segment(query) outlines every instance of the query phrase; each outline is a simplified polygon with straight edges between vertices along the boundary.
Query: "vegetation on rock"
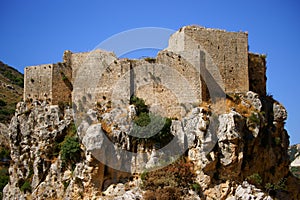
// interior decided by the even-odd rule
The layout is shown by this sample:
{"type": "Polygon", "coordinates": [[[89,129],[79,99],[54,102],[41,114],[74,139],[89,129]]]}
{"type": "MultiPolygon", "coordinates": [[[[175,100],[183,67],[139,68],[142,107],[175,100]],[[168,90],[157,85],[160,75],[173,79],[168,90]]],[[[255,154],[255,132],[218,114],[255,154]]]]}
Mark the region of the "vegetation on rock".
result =
{"type": "Polygon", "coordinates": [[[0,61],[0,91],[1,89],[0,96],[0,122],[3,123],[8,123],[15,111],[15,107],[17,103],[21,100],[23,91],[24,79],[22,74],[16,70],[0,61]]]}
{"type": "Polygon", "coordinates": [[[162,117],[158,115],[149,112],[149,109],[144,100],[140,98],[133,96],[130,101],[130,103],[134,105],[136,109],[136,113],[137,113],[133,121],[134,121],[133,128],[130,135],[135,135],[140,137],[135,137],[131,139],[135,142],[133,143],[140,142],[147,143],[151,145],[156,144],[160,146],[161,147],[167,144],[173,139],[173,135],[171,134],[170,129],[172,122],[173,121],[169,118],[162,117]],[[147,135],[152,135],[151,137],[147,137],[147,135]]]}
{"type": "Polygon", "coordinates": [[[0,199],[2,199],[3,191],[3,189],[8,182],[9,181],[9,177],[8,168],[6,167],[0,167],[0,199]]]}
{"type": "Polygon", "coordinates": [[[186,158],[182,157],[175,162],[161,169],[153,171],[148,172],[144,172],[141,177],[142,181],[142,188],[146,191],[143,197],[147,200],[154,199],[160,200],[165,199],[182,199],[183,195],[187,195],[188,190],[185,189],[189,188],[197,192],[201,191],[200,185],[195,182],[196,175],[193,168],[193,163],[186,158]]]}
{"type": "Polygon", "coordinates": [[[81,155],[80,142],[79,144],[78,138],[73,136],[74,137],[67,136],[62,144],[61,149],[61,157],[63,161],[64,164],[69,164],[72,166],[72,170],[75,166],[74,166],[79,160],[80,162],[81,155]]]}

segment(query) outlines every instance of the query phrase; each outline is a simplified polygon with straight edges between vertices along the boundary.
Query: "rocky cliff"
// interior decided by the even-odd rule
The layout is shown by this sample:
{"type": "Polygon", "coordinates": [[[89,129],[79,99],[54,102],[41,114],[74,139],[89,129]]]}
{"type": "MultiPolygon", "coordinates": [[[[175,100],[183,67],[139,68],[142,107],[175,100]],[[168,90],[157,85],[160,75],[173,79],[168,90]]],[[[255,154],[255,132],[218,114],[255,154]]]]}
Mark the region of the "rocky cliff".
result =
{"type": "Polygon", "coordinates": [[[147,110],[147,106],[131,102],[127,109],[112,108],[109,101],[96,103],[93,109],[89,110],[83,120],[75,123],[73,118],[74,110],[66,105],[57,106],[37,101],[30,103],[20,102],[17,106],[16,112],[10,123],[9,132],[9,142],[11,150],[11,162],[9,170],[9,183],[4,189],[4,199],[181,199],[296,199],[300,199],[299,187],[300,183],[289,171],[290,162],[288,157],[289,137],[284,127],[284,122],[287,117],[287,112],[281,104],[269,97],[260,97],[252,92],[228,95],[225,101],[226,108],[218,113],[213,113],[218,104],[204,103],[195,107],[184,119],[177,119],[167,120],[162,129],[157,135],[140,140],[131,135],[135,125],[144,123],[143,109],[147,110]],[[164,157],[169,153],[158,151],[170,143],[176,148],[184,150],[183,154],[168,160],[169,162],[156,168],[160,158],[164,157]],[[126,155],[117,150],[122,149],[134,153],[130,158],[126,155]],[[115,145],[106,146],[105,138],[115,145]],[[116,164],[112,168],[111,161],[116,164]],[[144,162],[137,162],[140,158],[144,162]]]}

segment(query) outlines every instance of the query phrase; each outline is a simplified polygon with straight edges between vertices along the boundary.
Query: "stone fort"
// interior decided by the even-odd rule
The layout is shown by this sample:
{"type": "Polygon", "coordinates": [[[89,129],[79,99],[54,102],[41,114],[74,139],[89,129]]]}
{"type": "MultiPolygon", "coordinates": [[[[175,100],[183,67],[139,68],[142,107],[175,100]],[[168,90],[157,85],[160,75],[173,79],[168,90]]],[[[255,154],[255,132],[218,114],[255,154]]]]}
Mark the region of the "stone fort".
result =
{"type": "Polygon", "coordinates": [[[130,59],[118,58],[111,52],[96,50],[91,52],[77,53],[65,51],[63,57],[63,61],[56,64],[48,64],[25,67],[24,101],[45,100],[52,104],[58,104],[62,102],[72,102],[72,98],[79,93],[86,94],[91,94],[95,97],[94,102],[113,98],[128,101],[133,94],[146,100],[146,104],[161,104],[169,115],[175,115],[176,108],[170,106],[188,102],[198,103],[209,100],[212,93],[210,89],[221,90],[225,93],[244,93],[250,90],[262,95],[266,95],[266,61],[263,55],[248,52],[248,32],[229,32],[222,30],[212,29],[196,26],[185,26],[173,34],[169,40],[169,46],[158,53],[156,58],[130,59]]]}

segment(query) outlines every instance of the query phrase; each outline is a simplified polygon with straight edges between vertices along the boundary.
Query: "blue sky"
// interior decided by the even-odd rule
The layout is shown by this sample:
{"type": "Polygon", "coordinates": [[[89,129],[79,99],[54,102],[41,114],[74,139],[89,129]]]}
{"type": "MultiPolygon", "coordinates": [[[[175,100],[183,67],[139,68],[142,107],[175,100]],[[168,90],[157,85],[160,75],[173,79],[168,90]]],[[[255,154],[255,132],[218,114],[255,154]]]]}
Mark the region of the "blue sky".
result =
{"type": "Polygon", "coordinates": [[[68,49],[74,52],[91,51],[97,44],[115,34],[130,29],[142,27],[162,27],[176,30],[185,25],[196,24],[207,27],[223,29],[230,31],[249,31],[250,51],[267,54],[267,82],[268,92],[287,107],[288,113],[287,129],[291,137],[291,144],[300,143],[300,131],[299,120],[300,108],[299,103],[300,97],[299,93],[300,79],[299,75],[300,37],[300,3],[296,0],[292,1],[288,0],[284,1],[275,0],[269,1],[260,1],[256,0],[248,1],[223,1],[203,0],[169,1],[165,0],[139,1],[135,0],[121,1],[112,0],[108,1],[94,0],[87,1],[69,0],[28,0],[24,1],[10,0],[0,0],[0,10],[1,14],[0,21],[0,60],[16,68],[22,72],[25,66],[56,62],[61,61],[64,50],[68,49]]]}

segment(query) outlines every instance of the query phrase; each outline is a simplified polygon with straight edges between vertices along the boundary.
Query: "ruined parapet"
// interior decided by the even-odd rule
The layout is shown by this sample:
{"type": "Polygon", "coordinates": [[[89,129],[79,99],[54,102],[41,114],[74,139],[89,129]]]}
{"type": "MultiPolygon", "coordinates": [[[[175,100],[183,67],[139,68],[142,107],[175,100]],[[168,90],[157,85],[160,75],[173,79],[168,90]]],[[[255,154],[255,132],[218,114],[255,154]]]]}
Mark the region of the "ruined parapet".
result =
{"type": "Polygon", "coordinates": [[[265,96],[266,94],[266,79],[267,81],[266,72],[266,62],[265,55],[250,53],[248,54],[249,72],[249,90],[257,93],[262,96],[265,96]]]}
{"type": "Polygon", "coordinates": [[[69,50],[65,50],[67,51],[64,51],[63,58],[63,63],[67,64],[67,65],[71,66],[71,62],[72,56],[73,53],[69,50]]]}

